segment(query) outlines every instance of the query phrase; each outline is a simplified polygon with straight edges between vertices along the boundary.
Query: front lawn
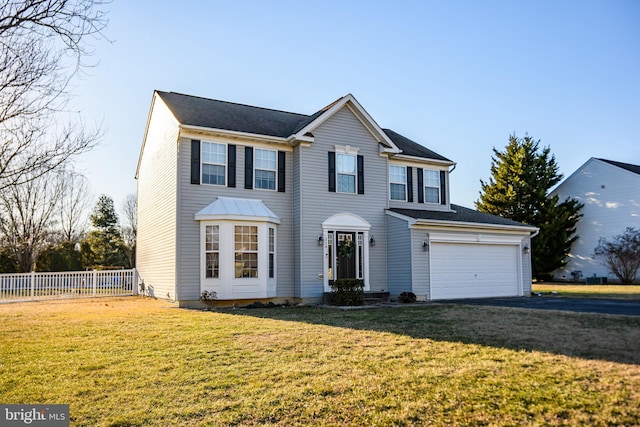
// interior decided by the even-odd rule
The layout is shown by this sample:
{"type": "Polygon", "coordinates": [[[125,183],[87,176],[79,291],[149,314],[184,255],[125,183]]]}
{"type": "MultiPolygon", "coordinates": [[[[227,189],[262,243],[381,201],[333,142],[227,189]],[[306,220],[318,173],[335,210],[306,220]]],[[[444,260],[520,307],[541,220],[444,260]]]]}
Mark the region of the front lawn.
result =
{"type": "Polygon", "coordinates": [[[555,292],[554,296],[567,297],[602,298],[617,299],[640,300],[640,285],[590,285],[580,284],[558,283],[534,283],[532,286],[532,292],[539,292],[545,294],[555,292]]]}
{"type": "Polygon", "coordinates": [[[228,309],[211,312],[177,309],[161,301],[134,297],[84,301],[0,305],[0,403],[68,403],[70,407],[72,425],[137,426],[205,425],[279,425],[398,426],[421,425],[640,425],[640,318],[579,313],[565,313],[507,308],[428,304],[406,307],[351,311],[318,308],[228,309]]]}

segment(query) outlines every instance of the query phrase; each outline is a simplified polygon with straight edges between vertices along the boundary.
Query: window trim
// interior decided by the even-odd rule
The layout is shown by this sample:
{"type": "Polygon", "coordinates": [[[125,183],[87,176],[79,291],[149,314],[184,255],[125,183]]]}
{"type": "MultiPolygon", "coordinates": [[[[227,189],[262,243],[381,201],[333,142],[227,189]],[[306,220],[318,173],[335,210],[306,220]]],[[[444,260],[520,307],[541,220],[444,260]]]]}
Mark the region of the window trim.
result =
{"type": "Polygon", "coordinates": [[[263,190],[270,191],[278,191],[278,151],[264,148],[255,147],[253,150],[253,189],[263,190]],[[258,150],[259,151],[269,152],[274,154],[274,158],[275,164],[273,169],[258,168],[256,159],[258,150]],[[272,172],[274,175],[274,188],[264,188],[257,185],[258,183],[256,171],[263,171],[272,172]]]}
{"type": "Polygon", "coordinates": [[[205,243],[204,247],[205,259],[205,263],[204,267],[206,279],[219,279],[220,277],[220,224],[205,224],[205,243]],[[207,240],[208,230],[210,227],[216,229],[215,233],[212,234],[217,234],[217,249],[207,249],[207,240]],[[210,254],[217,254],[217,269],[215,265],[212,269],[212,276],[207,276],[208,270],[207,256],[210,254]]]}
{"type": "Polygon", "coordinates": [[[423,186],[422,190],[424,197],[424,203],[432,204],[436,205],[437,204],[441,204],[441,189],[442,185],[440,177],[440,170],[434,169],[428,169],[424,168],[423,171],[423,186]],[[433,172],[437,176],[438,182],[438,186],[436,187],[431,185],[427,185],[427,172],[433,172]],[[426,189],[428,188],[433,189],[437,189],[437,201],[431,201],[427,200],[427,196],[426,189]]]}
{"type": "Polygon", "coordinates": [[[223,142],[208,141],[202,140],[200,148],[201,152],[200,157],[200,185],[210,185],[220,187],[227,187],[228,176],[227,175],[229,168],[228,162],[229,158],[228,148],[228,144],[223,142]],[[224,147],[225,164],[208,162],[204,161],[204,150],[205,144],[211,144],[220,146],[224,147]],[[223,184],[213,184],[208,182],[204,182],[204,165],[220,166],[224,167],[224,171],[222,175],[224,182],[223,184]]]}
{"type": "Polygon", "coordinates": [[[358,188],[358,169],[357,164],[358,158],[356,154],[336,152],[336,192],[346,194],[357,194],[358,188]],[[339,169],[340,162],[339,160],[340,156],[347,156],[353,159],[353,173],[340,172],[340,167],[339,169]],[[353,191],[340,191],[340,175],[346,176],[353,177],[353,191]]]}
{"type": "MultiPolygon", "coordinates": [[[[243,279],[260,279],[260,236],[259,238],[260,226],[253,224],[240,224],[237,223],[233,224],[234,246],[233,250],[234,252],[234,280],[243,279]],[[246,254],[251,254],[255,255],[255,261],[256,263],[255,268],[251,266],[248,267],[249,271],[251,272],[255,270],[255,275],[244,275],[244,271],[248,269],[243,265],[241,275],[238,277],[238,255],[244,255],[246,254]],[[255,236],[255,249],[238,249],[238,244],[246,243],[253,244],[254,242],[246,242],[243,240],[238,242],[237,238],[238,228],[241,228],[241,236],[245,236],[244,229],[246,228],[255,229],[255,234],[253,229],[247,236],[255,236]]],[[[241,262],[245,262],[243,259],[241,262]]]]}
{"type": "Polygon", "coordinates": [[[407,201],[408,188],[407,183],[407,176],[408,170],[407,166],[403,165],[399,165],[389,164],[389,200],[394,201],[407,201]],[[402,199],[393,198],[392,195],[391,185],[393,184],[398,185],[402,185],[404,189],[404,198],[402,199]],[[402,181],[393,181],[391,171],[392,168],[402,168],[404,171],[404,177],[402,181]]]}

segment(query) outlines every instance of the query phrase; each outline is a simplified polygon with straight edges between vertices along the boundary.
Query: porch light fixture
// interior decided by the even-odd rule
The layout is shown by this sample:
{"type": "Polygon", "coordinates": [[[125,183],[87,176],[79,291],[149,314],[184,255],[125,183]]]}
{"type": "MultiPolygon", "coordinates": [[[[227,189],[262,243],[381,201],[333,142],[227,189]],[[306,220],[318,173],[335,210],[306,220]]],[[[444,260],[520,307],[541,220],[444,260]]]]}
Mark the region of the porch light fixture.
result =
{"type": "Polygon", "coordinates": [[[422,242],[422,245],[423,251],[428,251],[429,249],[429,242],[426,240],[422,242]]]}
{"type": "Polygon", "coordinates": [[[323,241],[324,239],[322,235],[319,235],[317,238],[318,245],[321,246],[323,245],[323,241]]]}
{"type": "Polygon", "coordinates": [[[531,251],[530,250],[529,246],[525,244],[523,248],[523,253],[527,254],[531,251]]]}
{"type": "Polygon", "coordinates": [[[369,243],[371,247],[374,247],[376,243],[375,240],[374,236],[371,236],[369,240],[369,243]]]}

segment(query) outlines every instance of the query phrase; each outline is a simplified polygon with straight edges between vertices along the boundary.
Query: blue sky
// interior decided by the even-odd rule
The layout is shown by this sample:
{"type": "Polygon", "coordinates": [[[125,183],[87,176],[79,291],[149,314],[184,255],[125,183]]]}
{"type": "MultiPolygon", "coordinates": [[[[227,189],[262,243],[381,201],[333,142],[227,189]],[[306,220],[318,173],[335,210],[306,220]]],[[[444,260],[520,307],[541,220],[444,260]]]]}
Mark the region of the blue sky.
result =
{"type": "Polygon", "coordinates": [[[135,172],[153,91],[158,89],[307,114],[311,114],[345,94],[352,93],[381,127],[393,129],[458,163],[451,177],[451,202],[472,208],[479,195],[480,181],[489,179],[492,148],[504,149],[510,134],[531,136],[550,148],[566,177],[592,156],[640,165],[640,0],[570,1],[302,1],[114,1],[108,6],[110,23],[105,34],[112,42],[94,40],[94,66],[76,83],[74,105],[87,123],[102,123],[106,132],[101,145],[82,159],[78,166],[88,177],[95,194],[107,193],[119,206],[127,194],[135,192],[135,172]]]}

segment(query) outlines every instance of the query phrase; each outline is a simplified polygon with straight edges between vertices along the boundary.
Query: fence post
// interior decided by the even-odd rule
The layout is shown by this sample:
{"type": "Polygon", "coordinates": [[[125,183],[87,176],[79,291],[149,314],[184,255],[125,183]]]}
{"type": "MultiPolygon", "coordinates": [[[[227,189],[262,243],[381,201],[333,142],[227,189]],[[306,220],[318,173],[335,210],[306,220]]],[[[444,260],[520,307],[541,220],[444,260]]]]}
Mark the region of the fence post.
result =
{"type": "Polygon", "coordinates": [[[137,268],[134,268],[133,271],[134,280],[133,281],[133,293],[134,295],[138,295],[139,293],[139,284],[138,286],[139,277],[138,273],[137,268]]]}
{"type": "Polygon", "coordinates": [[[35,300],[35,271],[32,270],[31,273],[31,299],[32,301],[35,300]]]}
{"type": "Polygon", "coordinates": [[[93,297],[96,297],[97,293],[97,271],[95,268],[93,271],[93,297]]]}

